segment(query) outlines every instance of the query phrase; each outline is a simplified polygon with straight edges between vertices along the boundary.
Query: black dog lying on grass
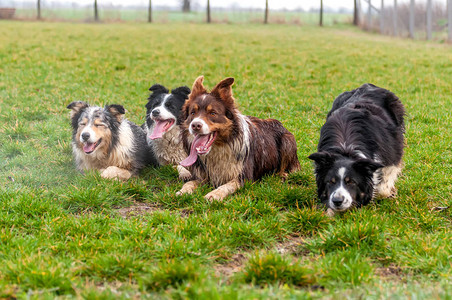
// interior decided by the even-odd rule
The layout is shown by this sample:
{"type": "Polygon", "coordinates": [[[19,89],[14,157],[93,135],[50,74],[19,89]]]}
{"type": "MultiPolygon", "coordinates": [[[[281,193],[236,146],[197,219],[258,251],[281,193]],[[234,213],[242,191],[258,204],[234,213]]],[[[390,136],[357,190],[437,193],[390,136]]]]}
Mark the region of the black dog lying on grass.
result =
{"type": "Polygon", "coordinates": [[[352,207],[359,207],[367,204],[376,196],[388,197],[396,194],[395,182],[402,168],[402,160],[404,144],[404,118],[405,110],[403,105],[395,94],[385,89],[377,87],[371,84],[364,84],[363,86],[350,92],[344,92],[336,98],[324,124],[321,130],[317,153],[310,154],[309,158],[315,161],[315,169],[318,192],[318,196],[328,209],[329,214],[340,211],[344,211],[352,207]]]}

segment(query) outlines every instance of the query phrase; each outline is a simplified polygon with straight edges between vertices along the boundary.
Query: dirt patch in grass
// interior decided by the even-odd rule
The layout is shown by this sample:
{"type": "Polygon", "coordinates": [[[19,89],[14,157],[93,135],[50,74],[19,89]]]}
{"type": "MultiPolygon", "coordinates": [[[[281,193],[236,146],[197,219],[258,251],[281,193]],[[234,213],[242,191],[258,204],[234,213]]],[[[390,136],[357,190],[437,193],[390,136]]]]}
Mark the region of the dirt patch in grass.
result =
{"type": "Polygon", "coordinates": [[[179,211],[180,215],[185,218],[190,216],[190,215],[194,213],[194,211],[190,209],[183,209],[179,211]]]}
{"type": "Polygon", "coordinates": [[[380,277],[385,278],[390,280],[395,279],[400,279],[402,273],[402,269],[400,267],[391,265],[387,267],[382,267],[376,268],[375,273],[380,277]]]}
{"type": "Polygon", "coordinates": [[[304,243],[302,238],[298,236],[290,236],[288,239],[283,242],[276,245],[276,249],[278,253],[283,254],[293,254],[297,256],[299,256],[305,254],[305,251],[302,250],[300,246],[304,243]]]}
{"type": "MultiPolygon", "coordinates": [[[[220,264],[214,267],[216,276],[220,277],[224,277],[228,278],[240,271],[248,259],[247,257],[247,253],[237,253],[232,256],[227,262],[220,264]]],[[[303,255],[306,253],[300,249],[300,245],[303,244],[303,239],[298,236],[290,236],[288,239],[281,243],[275,245],[276,251],[281,254],[288,254],[303,255]]]]}
{"type": "Polygon", "coordinates": [[[117,210],[118,214],[122,217],[126,219],[132,217],[142,216],[148,214],[152,213],[156,211],[161,211],[162,209],[160,206],[155,203],[150,203],[138,202],[134,201],[132,205],[128,207],[124,207],[117,210]]]}
{"type": "Polygon", "coordinates": [[[247,259],[244,254],[240,253],[237,253],[232,256],[230,260],[225,263],[215,266],[215,272],[216,276],[229,278],[230,277],[236,273],[241,270],[247,259]]]}
{"type": "MultiPolygon", "coordinates": [[[[133,217],[138,217],[143,216],[154,213],[156,211],[162,211],[166,210],[156,203],[147,203],[143,202],[133,201],[133,204],[128,207],[117,208],[117,213],[123,218],[127,219],[133,217]]],[[[182,209],[178,211],[182,218],[186,218],[195,212],[190,209],[182,209]]]]}

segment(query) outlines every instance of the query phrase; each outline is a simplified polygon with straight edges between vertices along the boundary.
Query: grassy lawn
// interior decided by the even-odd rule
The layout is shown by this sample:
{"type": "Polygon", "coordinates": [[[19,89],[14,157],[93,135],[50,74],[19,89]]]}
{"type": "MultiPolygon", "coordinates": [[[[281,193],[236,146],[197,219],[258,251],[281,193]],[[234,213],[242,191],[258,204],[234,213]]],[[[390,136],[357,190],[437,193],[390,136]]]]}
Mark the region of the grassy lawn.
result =
{"type": "Polygon", "coordinates": [[[334,298],[397,299],[450,298],[452,294],[452,208],[440,210],[434,208],[452,206],[452,48],[447,45],[394,39],[363,33],[351,28],[342,29],[275,25],[127,24],[91,24],[0,22],[0,298],[52,298],[56,296],[87,298],[172,298],[229,299],[334,298]],[[223,203],[206,203],[202,197],[210,189],[206,186],[192,196],[175,197],[175,193],[182,185],[173,168],[147,169],[138,177],[124,183],[102,179],[94,172],[83,176],[75,170],[70,149],[71,131],[67,104],[77,99],[99,105],[115,103],[125,105],[129,119],[139,124],[143,123],[148,89],[154,82],[173,87],[190,84],[200,74],[205,75],[205,84],[210,87],[228,75],[236,78],[234,93],[242,112],[264,118],[278,118],[296,137],[302,170],[282,184],[278,178],[268,177],[259,182],[250,183],[223,203]],[[307,156],[315,151],[320,129],[335,96],[368,81],[394,91],[406,106],[407,140],[404,172],[398,183],[398,198],[382,199],[360,210],[328,218],[317,208],[313,167],[307,156]]]}

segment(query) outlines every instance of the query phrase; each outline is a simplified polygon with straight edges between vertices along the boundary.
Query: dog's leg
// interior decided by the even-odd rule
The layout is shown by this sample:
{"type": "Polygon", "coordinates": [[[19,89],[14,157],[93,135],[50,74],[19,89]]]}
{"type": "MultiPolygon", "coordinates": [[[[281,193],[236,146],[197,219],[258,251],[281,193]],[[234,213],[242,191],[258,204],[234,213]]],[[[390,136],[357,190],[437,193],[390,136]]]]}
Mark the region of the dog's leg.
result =
{"type": "Polygon", "coordinates": [[[128,180],[132,175],[132,173],[128,170],[119,168],[115,166],[109,166],[109,167],[103,170],[101,170],[101,177],[111,179],[128,180]]]}
{"type": "Polygon", "coordinates": [[[187,181],[182,187],[181,190],[176,193],[176,197],[177,196],[184,194],[192,194],[196,188],[200,185],[201,182],[198,180],[187,181]]]}
{"type": "Polygon", "coordinates": [[[288,173],[299,171],[301,167],[297,156],[297,148],[295,139],[292,134],[285,134],[282,138],[280,151],[281,159],[281,163],[280,167],[279,174],[284,181],[288,177],[288,173]]]}
{"type": "Polygon", "coordinates": [[[176,168],[178,172],[179,176],[179,179],[186,180],[190,179],[191,177],[191,173],[187,169],[180,165],[179,164],[176,168]]]}
{"type": "Polygon", "coordinates": [[[382,197],[386,198],[390,197],[394,197],[397,195],[397,191],[395,187],[395,180],[396,182],[398,176],[401,171],[401,167],[400,165],[398,166],[391,166],[385,167],[381,169],[381,181],[377,187],[377,193],[382,197]]]}
{"type": "Polygon", "coordinates": [[[207,194],[204,198],[211,201],[214,200],[220,201],[224,199],[227,196],[234,193],[235,191],[241,187],[241,185],[238,179],[234,179],[207,194]]]}

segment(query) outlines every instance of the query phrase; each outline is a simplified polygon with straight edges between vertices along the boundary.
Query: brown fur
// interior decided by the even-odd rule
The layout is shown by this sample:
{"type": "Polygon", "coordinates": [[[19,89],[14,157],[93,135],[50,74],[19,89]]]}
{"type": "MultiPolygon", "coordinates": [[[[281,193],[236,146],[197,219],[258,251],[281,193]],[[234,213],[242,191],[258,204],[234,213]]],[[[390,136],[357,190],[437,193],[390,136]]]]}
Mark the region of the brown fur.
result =
{"type": "Polygon", "coordinates": [[[256,181],[266,174],[276,173],[284,177],[289,173],[299,170],[300,166],[297,155],[297,149],[294,136],[278,121],[273,119],[264,120],[253,117],[244,116],[237,109],[232,93],[233,78],[227,78],[218,83],[209,94],[202,83],[203,79],[202,75],[196,79],[188,99],[183,108],[183,141],[186,150],[189,154],[192,140],[189,130],[191,122],[196,118],[206,123],[210,132],[217,132],[217,137],[208,154],[198,155],[198,159],[190,168],[193,179],[184,185],[177,194],[192,193],[200,183],[209,183],[214,186],[215,190],[206,195],[207,199],[221,200],[241,187],[246,180],[256,181]]]}

